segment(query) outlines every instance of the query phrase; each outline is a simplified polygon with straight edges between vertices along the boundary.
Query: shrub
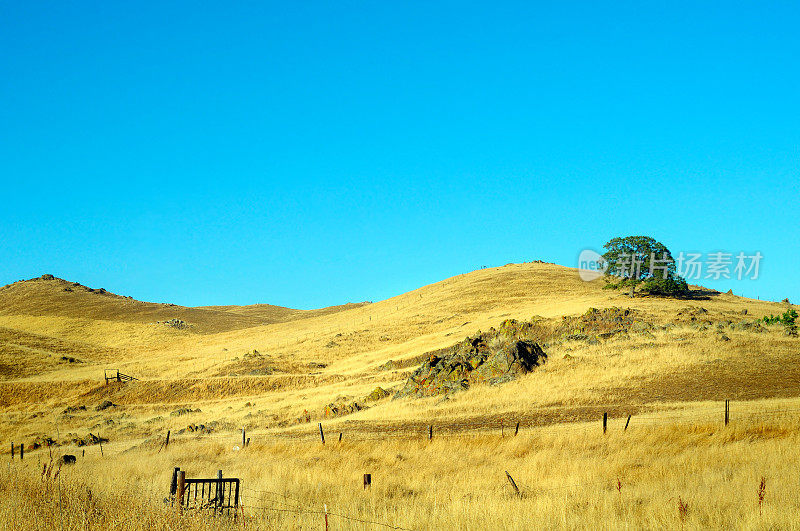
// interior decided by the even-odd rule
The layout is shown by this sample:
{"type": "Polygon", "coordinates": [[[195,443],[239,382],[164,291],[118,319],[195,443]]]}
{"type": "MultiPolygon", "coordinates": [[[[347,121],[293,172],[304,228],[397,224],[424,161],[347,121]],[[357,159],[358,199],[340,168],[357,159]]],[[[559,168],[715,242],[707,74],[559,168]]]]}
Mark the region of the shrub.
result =
{"type": "Polygon", "coordinates": [[[789,309],[783,314],[778,316],[772,315],[763,317],[763,322],[768,325],[779,324],[783,324],[786,328],[787,335],[794,337],[798,337],[798,327],[796,323],[798,313],[793,309],[789,309]]]}
{"type": "Polygon", "coordinates": [[[789,327],[796,326],[796,320],[799,314],[793,309],[788,309],[784,314],[776,316],[774,315],[766,316],[763,318],[763,322],[768,325],[777,324],[781,323],[789,327]]]}
{"type": "Polygon", "coordinates": [[[686,294],[689,290],[687,282],[683,279],[679,277],[670,277],[666,278],[649,278],[642,283],[641,291],[649,295],[668,296],[680,296],[686,294]]]}

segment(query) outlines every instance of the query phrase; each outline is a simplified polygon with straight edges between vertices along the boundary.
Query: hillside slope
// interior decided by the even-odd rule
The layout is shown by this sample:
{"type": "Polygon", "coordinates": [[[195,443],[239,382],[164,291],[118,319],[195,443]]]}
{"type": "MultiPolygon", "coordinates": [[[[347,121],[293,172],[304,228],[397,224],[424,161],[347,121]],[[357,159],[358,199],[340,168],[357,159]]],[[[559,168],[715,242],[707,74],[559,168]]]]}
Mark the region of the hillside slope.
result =
{"type": "Polygon", "coordinates": [[[142,302],[129,297],[117,295],[102,288],[92,288],[48,275],[37,278],[21,281],[0,287],[0,315],[19,315],[89,319],[133,323],[149,323],[178,319],[190,324],[194,331],[201,333],[213,333],[297,319],[309,315],[332,313],[346,309],[348,305],[309,311],[299,310],[265,304],[246,306],[229,306],[187,307],[171,304],[142,302]]]}
{"type": "Polygon", "coordinates": [[[453,426],[489,426],[508,416],[539,424],[590,418],[599,404],[616,404],[610,411],[652,411],[725,398],[755,399],[800,397],[800,355],[796,338],[786,337],[778,327],[753,326],[755,319],[785,310],[785,305],[699,290],[688,300],[637,297],[602,289],[603,281],[582,282],[574,269],[543,263],[524,263],[480,270],[450,278],[380,302],[304,312],[268,306],[185,308],[155,305],[82,289],[64,292],[68,281],[40,279],[0,289],[0,403],[7,414],[0,428],[22,438],[45,434],[57,419],[62,429],[90,430],[98,415],[58,416],[61,409],[108,400],[120,405],[115,414],[124,413],[128,428],[107,428],[110,438],[143,438],[167,429],[181,430],[190,422],[215,423],[219,432],[245,426],[250,430],[310,432],[313,419],[345,424],[365,430],[417,429],[433,419],[453,426]],[[393,400],[383,399],[349,415],[330,417],[327,405],[359,402],[376,387],[398,390],[427,353],[443,349],[509,319],[525,321],[535,318],[548,333],[542,340],[549,359],[545,365],[514,382],[495,386],[478,386],[442,402],[438,398],[393,400]],[[591,320],[614,306],[635,314],[638,327],[594,335],[591,320]],[[140,379],[134,382],[105,386],[101,376],[105,368],[117,368],[140,379]],[[154,321],[177,317],[195,325],[194,329],[178,330],[154,321]],[[168,414],[185,406],[202,410],[185,418],[168,414]]]}

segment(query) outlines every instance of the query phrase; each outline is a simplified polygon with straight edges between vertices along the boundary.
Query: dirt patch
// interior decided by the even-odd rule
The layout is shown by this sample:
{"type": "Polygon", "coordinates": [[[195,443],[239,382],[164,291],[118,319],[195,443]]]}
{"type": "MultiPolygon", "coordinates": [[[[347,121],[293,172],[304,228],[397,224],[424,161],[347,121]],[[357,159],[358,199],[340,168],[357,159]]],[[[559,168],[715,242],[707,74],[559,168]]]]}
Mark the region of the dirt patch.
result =
{"type": "Polygon", "coordinates": [[[718,360],[683,369],[677,369],[669,374],[652,378],[641,378],[632,380],[630,385],[611,389],[607,392],[610,401],[633,401],[642,403],[717,400],[751,400],[765,398],[787,398],[800,396],[800,353],[790,359],[778,360],[755,356],[747,359],[733,360],[718,360]]]}

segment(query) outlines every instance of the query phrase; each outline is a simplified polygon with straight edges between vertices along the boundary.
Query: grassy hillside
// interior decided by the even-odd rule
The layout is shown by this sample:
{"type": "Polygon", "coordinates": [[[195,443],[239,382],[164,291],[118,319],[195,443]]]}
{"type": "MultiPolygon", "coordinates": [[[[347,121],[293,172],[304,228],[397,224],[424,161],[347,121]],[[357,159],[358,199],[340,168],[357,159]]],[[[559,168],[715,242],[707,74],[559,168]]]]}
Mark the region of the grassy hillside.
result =
{"type": "MultiPolygon", "coordinates": [[[[512,464],[531,482],[545,486],[613,478],[617,473],[638,479],[626,503],[607,484],[600,499],[591,488],[583,493],[589,504],[539,495],[529,502],[557,527],[589,527],[600,518],[611,523],[632,520],[645,527],[673,526],[674,509],[661,509],[661,494],[646,500],[646,493],[664,482],[682,483],[682,496],[701,496],[704,486],[686,481],[685,474],[707,473],[721,493],[743,473],[783,475],[782,453],[798,441],[797,420],[770,417],[768,423],[751,412],[800,409],[800,344],[780,327],[756,323],[764,315],[782,313],[787,306],[698,289],[686,300],[634,297],[579,280],[576,270],[546,263],[527,263],[480,270],[447,279],[380,302],[303,311],[266,305],[192,308],[142,302],[45,277],[0,288],[0,432],[5,440],[30,443],[50,437],[74,453],[73,442],[91,433],[105,437],[118,473],[129,474],[135,459],[158,459],[160,469],[133,474],[148,483],[175,463],[213,471],[222,464],[247,475],[232,447],[244,427],[256,443],[247,449],[249,461],[265,464],[281,454],[293,471],[270,464],[270,479],[250,477],[249,482],[304,500],[318,499],[321,487],[335,488],[337,480],[373,470],[387,478],[401,470],[421,470],[414,480],[401,475],[371,492],[369,502],[336,499],[361,515],[377,502],[391,505],[382,511],[408,525],[430,514],[437,526],[469,527],[462,514],[468,499],[486,504],[480,516],[490,527],[522,526],[522,520],[499,514],[518,509],[521,501],[505,498],[503,468],[512,464]],[[509,384],[480,386],[446,397],[365,400],[375,387],[397,391],[427,355],[509,320],[533,321],[531,329],[549,357],[543,366],[509,384]],[[629,414],[637,431],[625,438],[587,444],[579,433],[597,428],[602,411],[610,414],[615,431],[629,414]],[[347,442],[338,454],[318,454],[317,422],[347,442]],[[720,400],[733,399],[738,425],[729,432],[719,432],[720,400]],[[138,381],[105,385],[102,376],[107,367],[138,377],[138,381]],[[450,443],[421,447],[430,424],[450,443]],[[761,451],[761,464],[727,473],[725,469],[761,451]],[[347,405],[355,402],[368,407],[331,417],[327,404],[347,405]],[[171,430],[175,453],[157,453],[166,431],[171,430]],[[519,422],[522,428],[519,439],[497,438],[519,422]],[[301,477],[314,470],[318,487],[301,487],[301,477]],[[436,486],[435,477],[460,478],[447,488],[436,486]],[[715,464],[694,461],[692,446],[705,448],[697,459],[716,459],[715,464]],[[561,461],[555,446],[574,456],[573,465],[561,461]],[[457,462],[447,460],[447,444],[464,457],[457,462]],[[649,460],[651,447],[658,447],[670,455],[649,460]],[[98,411],[94,407],[106,399],[116,406],[98,411]],[[174,318],[187,324],[179,329],[163,322],[174,318]],[[622,455],[612,467],[601,456],[622,455]],[[432,514],[442,495],[449,500],[432,514]]],[[[687,521],[699,525],[752,525],[751,516],[703,497],[704,509],[687,521]]],[[[94,449],[89,462],[70,471],[76,480],[97,465],[94,449]]],[[[294,527],[294,520],[285,517],[272,523],[294,527]]],[[[785,524],[776,508],[773,525],[785,524]]]]}
{"type": "Polygon", "coordinates": [[[149,324],[177,319],[187,322],[195,333],[207,334],[254,327],[260,325],[288,321],[314,315],[323,315],[337,312],[355,305],[346,305],[318,310],[306,311],[265,304],[246,306],[213,306],[193,308],[171,304],[142,302],[129,297],[114,294],[102,288],[92,288],[47,275],[38,278],[17,282],[0,288],[0,316],[28,316],[34,318],[59,318],[143,324],[149,324]]]}

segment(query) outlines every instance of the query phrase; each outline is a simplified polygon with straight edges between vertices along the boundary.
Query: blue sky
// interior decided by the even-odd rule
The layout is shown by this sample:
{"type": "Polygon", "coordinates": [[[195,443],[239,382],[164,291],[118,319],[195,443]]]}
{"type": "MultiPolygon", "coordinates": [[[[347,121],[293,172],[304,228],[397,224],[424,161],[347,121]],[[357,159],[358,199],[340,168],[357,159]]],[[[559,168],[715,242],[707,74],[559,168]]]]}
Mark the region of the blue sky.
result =
{"type": "Polygon", "coordinates": [[[541,259],[575,267],[579,251],[622,235],[645,233],[675,251],[763,253],[759,280],[703,282],[752,297],[800,300],[798,222],[800,211],[800,8],[797,3],[681,2],[341,2],[6,2],[0,5],[0,172],[4,199],[0,213],[0,284],[48,273],[142,299],[188,305],[270,303],[302,308],[385,298],[477,267],[541,259]]]}

